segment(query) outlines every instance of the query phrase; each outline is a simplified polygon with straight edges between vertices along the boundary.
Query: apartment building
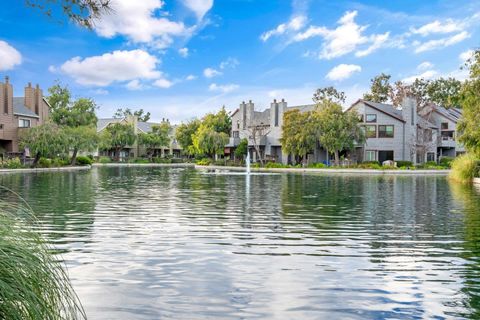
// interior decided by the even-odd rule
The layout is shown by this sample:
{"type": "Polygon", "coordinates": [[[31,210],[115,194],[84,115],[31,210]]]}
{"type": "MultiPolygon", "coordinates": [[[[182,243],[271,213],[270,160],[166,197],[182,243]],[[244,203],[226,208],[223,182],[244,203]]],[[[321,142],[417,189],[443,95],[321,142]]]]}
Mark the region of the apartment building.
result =
{"type": "Polygon", "coordinates": [[[0,156],[2,157],[21,154],[24,150],[19,150],[19,137],[22,131],[27,130],[31,127],[37,126],[42,124],[48,119],[49,113],[49,107],[48,102],[44,99],[42,91],[38,85],[33,88],[30,82],[25,88],[23,97],[13,97],[14,89],[7,76],[4,82],[0,82],[0,156]]]}

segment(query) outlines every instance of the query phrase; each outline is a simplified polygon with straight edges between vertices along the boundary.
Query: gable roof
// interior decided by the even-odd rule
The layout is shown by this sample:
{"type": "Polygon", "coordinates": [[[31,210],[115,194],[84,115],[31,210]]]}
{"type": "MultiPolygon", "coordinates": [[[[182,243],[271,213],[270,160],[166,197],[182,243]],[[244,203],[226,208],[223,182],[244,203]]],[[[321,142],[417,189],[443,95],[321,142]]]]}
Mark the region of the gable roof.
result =
{"type": "Polygon", "coordinates": [[[456,123],[459,121],[462,116],[462,110],[458,108],[451,108],[447,109],[443,107],[439,106],[434,106],[433,109],[434,111],[443,116],[456,123]]]}
{"type": "Polygon", "coordinates": [[[25,101],[23,97],[13,97],[13,111],[14,115],[16,115],[34,118],[39,118],[39,117],[35,112],[30,109],[26,107],[24,103],[25,101]]]}
{"type": "Polygon", "coordinates": [[[386,104],[369,101],[367,101],[360,99],[359,101],[363,102],[363,103],[372,108],[383,113],[392,117],[400,121],[405,122],[404,118],[403,120],[403,115],[401,110],[397,109],[392,105],[390,104],[386,104]]]}

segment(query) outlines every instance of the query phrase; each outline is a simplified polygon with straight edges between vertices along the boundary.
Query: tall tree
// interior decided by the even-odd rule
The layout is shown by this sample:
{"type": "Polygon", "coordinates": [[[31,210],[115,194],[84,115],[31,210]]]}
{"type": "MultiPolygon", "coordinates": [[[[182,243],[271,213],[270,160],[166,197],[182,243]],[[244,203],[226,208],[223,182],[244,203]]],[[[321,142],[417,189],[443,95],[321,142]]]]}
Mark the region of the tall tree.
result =
{"type": "Polygon", "coordinates": [[[35,167],[42,156],[47,157],[52,156],[56,156],[65,152],[67,147],[67,140],[64,132],[61,127],[53,123],[49,122],[42,125],[30,128],[21,134],[20,139],[20,146],[23,148],[28,148],[34,156],[32,167],[35,167]]]}
{"type": "Polygon", "coordinates": [[[75,165],[77,155],[79,151],[91,151],[95,148],[98,141],[96,134],[96,129],[97,117],[95,113],[97,106],[93,100],[88,98],[80,98],[74,101],[71,100],[71,95],[68,87],[63,86],[59,83],[57,83],[48,89],[49,93],[47,100],[50,106],[50,117],[53,122],[60,126],[65,128],[65,134],[68,136],[69,146],[72,152],[71,164],[75,165]]]}
{"type": "Polygon", "coordinates": [[[149,121],[151,116],[150,112],[146,112],[142,109],[137,110],[133,111],[129,108],[124,108],[126,109],[118,108],[114,115],[114,118],[125,118],[129,116],[136,116],[140,122],[147,122],[149,121]]]}
{"type": "Polygon", "coordinates": [[[344,92],[339,91],[335,88],[331,86],[329,87],[321,88],[317,89],[315,93],[314,94],[313,101],[316,103],[320,103],[324,101],[325,100],[331,101],[335,103],[342,104],[346,101],[346,96],[344,92]]]}
{"type": "Polygon", "coordinates": [[[317,109],[314,114],[315,117],[318,124],[318,139],[320,143],[329,153],[333,153],[335,157],[335,162],[337,166],[339,163],[339,152],[348,149],[352,149],[355,143],[363,143],[365,140],[364,134],[359,125],[359,115],[355,112],[343,112],[342,107],[338,104],[331,101],[324,100],[322,103],[317,104],[317,109]]]}
{"type": "Polygon", "coordinates": [[[166,122],[162,122],[161,124],[152,126],[152,131],[147,133],[141,133],[138,135],[139,143],[147,148],[147,153],[150,160],[152,159],[154,151],[159,148],[166,147],[170,146],[170,138],[169,133],[171,130],[171,125],[166,122]]]}
{"type": "Polygon", "coordinates": [[[190,155],[195,154],[195,149],[193,145],[193,136],[198,129],[201,123],[199,119],[195,119],[185,123],[180,124],[176,129],[175,135],[176,139],[182,148],[184,153],[190,155]]]}
{"type": "Polygon", "coordinates": [[[244,138],[240,141],[240,142],[238,146],[236,148],[234,152],[235,157],[238,158],[242,159],[243,157],[247,155],[248,151],[248,139],[244,138]]]}
{"type": "Polygon", "coordinates": [[[384,103],[389,100],[392,89],[390,82],[391,75],[386,74],[382,73],[376,76],[372,80],[371,78],[371,83],[370,92],[363,95],[363,99],[374,102],[380,103],[384,103]]]}
{"type": "Polygon", "coordinates": [[[217,132],[211,127],[205,124],[201,124],[192,139],[196,154],[201,155],[206,155],[213,158],[224,153],[224,149],[229,140],[229,135],[224,132],[217,132]]]}
{"type": "Polygon", "coordinates": [[[103,131],[100,138],[100,142],[101,148],[108,150],[113,149],[115,153],[115,160],[118,161],[120,160],[120,151],[126,147],[134,144],[137,138],[133,126],[129,124],[115,123],[106,127],[103,131]]]}
{"type": "Polygon", "coordinates": [[[48,17],[53,17],[56,13],[60,11],[72,21],[82,26],[90,29],[93,28],[95,20],[100,18],[101,16],[110,12],[111,10],[111,0],[25,0],[27,5],[28,6],[37,9],[48,17]]]}
{"type": "Polygon", "coordinates": [[[306,155],[312,152],[316,146],[319,127],[313,112],[300,112],[297,108],[284,113],[283,119],[281,143],[282,144],[282,148],[287,154],[291,154],[295,156],[299,156],[304,163],[306,160],[306,155]]]}
{"type": "Polygon", "coordinates": [[[461,93],[461,101],[463,108],[463,115],[459,125],[460,136],[459,140],[465,145],[467,151],[475,154],[480,158],[480,123],[479,119],[480,111],[480,49],[477,49],[474,53],[473,57],[467,62],[467,66],[469,69],[469,77],[463,86],[461,93]]]}

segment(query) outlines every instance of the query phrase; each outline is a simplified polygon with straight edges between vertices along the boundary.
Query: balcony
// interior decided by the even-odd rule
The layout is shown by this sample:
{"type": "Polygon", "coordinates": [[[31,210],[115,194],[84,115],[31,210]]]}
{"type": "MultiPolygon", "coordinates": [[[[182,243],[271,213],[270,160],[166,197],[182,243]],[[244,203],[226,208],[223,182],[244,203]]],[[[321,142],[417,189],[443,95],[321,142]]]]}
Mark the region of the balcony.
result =
{"type": "Polygon", "coordinates": [[[227,147],[235,147],[239,145],[241,140],[241,138],[239,137],[230,137],[228,142],[227,147]]]}
{"type": "Polygon", "coordinates": [[[440,147],[444,147],[455,148],[457,145],[457,143],[453,137],[443,136],[439,138],[439,145],[440,147]]]}

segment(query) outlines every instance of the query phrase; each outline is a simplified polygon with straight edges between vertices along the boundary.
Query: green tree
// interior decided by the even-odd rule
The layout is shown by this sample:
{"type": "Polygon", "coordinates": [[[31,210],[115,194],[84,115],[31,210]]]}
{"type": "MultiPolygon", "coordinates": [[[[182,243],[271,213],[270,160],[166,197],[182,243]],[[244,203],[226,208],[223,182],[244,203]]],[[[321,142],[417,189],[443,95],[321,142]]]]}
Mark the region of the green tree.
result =
{"type": "Polygon", "coordinates": [[[314,94],[313,101],[316,103],[320,103],[325,100],[327,100],[340,104],[344,103],[346,99],[346,96],[344,92],[339,91],[335,88],[331,86],[329,87],[321,88],[317,89],[315,93],[314,94]]]}
{"type": "Polygon", "coordinates": [[[93,151],[97,148],[99,141],[99,137],[96,128],[92,126],[81,126],[71,127],[67,126],[63,128],[68,147],[73,150],[70,162],[72,166],[76,164],[76,160],[77,156],[79,150],[84,151],[93,151]]]}
{"type": "Polygon", "coordinates": [[[242,138],[238,146],[236,148],[234,152],[235,157],[238,158],[242,159],[243,157],[247,155],[248,149],[248,139],[244,138],[242,138]]]}
{"type": "Polygon", "coordinates": [[[307,159],[306,155],[312,152],[316,146],[319,127],[313,112],[301,112],[297,109],[286,111],[283,117],[282,136],[280,140],[282,144],[282,149],[287,153],[295,156],[299,156],[303,163],[307,159]]]}
{"type": "Polygon", "coordinates": [[[359,122],[359,115],[355,112],[343,112],[342,108],[339,104],[325,100],[323,103],[317,104],[317,109],[314,114],[315,119],[318,124],[318,139],[320,143],[329,153],[333,153],[335,157],[335,162],[337,166],[339,163],[339,152],[348,149],[352,149],[355,143],[363,143],[365,139],[363,132],[358,124],[359,122]]]}
{"type": "Polygon", "coordinates": [[[229,135],[224,132],[217,132],[213,128],[209,126],[204,123],[202,123],[194,135],[192,139],[193,145],[195,149],[195,153],[199,155],[206,155],[213,158],[217,155],[220,155],[224,153],[224,149],[229,140],[229,135]]]}
{"type": "Polygon", "coordinates": [[[128,108],[124,109],[120,108],[114,113],[114,118],[125,118],[129,116],[136,116],[140,122],[147,122],[149,121],[151,116],[150,112],[146,112],[142,109],[141,109],[134,111],[128,108]]]}
{"type": "Polygon", "coordinates": [[[384,103],[389,100],[392,89],[390,82],[391,75],[386,74],[382,73],[376,76],[372,80],[371,78],[371,83],[370,92],[363,95],[363,99],[374,102],[380,103],[384,103]]]}
{"type": "Polygon", "coordinates": [[[472,58],[468,61],[467,66],[469,69],[469,77],[464,84],[461,93],[461,103],[463,107],[463,115],[458,127],[460,134],[459,140],[465,145],[467,151],[475,154],[480,158],[480,123],[479,119],[480,111],[480,50],[476,50],[472,58]]]}
{"type": "Polygon", "coordinates": [[[79,151],[93,151],[97,145],[98,141],[96,130],[97,117],[95,113],[97,106],[95,102],[91,99],[85,98],[80,98],[74,101],[71,100],[71,95],[68,87],[63,86],[59,83],[57,83],[48,89],[49,93],[47,100],[50,106],[50,118],[56,124],[64,128],[64,131],[72,153],[71,164],[75,165],[77,155],[79,151]]]}
{"type": "Polygon", "coordinates": [[[120,151],[126,147],[134,144],[137,137],[134,130],[133,126],[129,124],[118,123],[114,123],[106,127],[103,131],[100,138],[100,142],[101,148],[106,150],[113,149],[115,153],[115,160],[118,161],[120,160],[120,151]]]}
{"type": "Polygon", "coordinates": [[[206,126],[213,129],[216,132],[222,132],[227,134],[228,135],[230,134],[232,126],[231,119],[227,112],[226,113],[225,107],[222,107],[220,111],[214,114],[215,113],[210,113],[205,116],[202,119],[202,123],[206,126]]]}
{"type": "Polygon", "coordinates": [[[170,145],[170,140],[169,133],[171,130],[171,125],[167,122],[163,122],[159,125],[152,126],[152,131],[147,133],[140,133],[138,137],[139,143],[147,148],[147,153],[150,160],[151,160],[155,149],[168,146],[170,145]]]}
{"type": "Polygon", "coordinates": [[[90,29],[93,28],[95,20],[99,19],[103,15],[109,13],[111,10],[111,0],[26,0],[27,6],[37,9],[48,17],[53,17],[55,13],[61,10],[63,15],[67,16],[72,21],[82,26],[90,29]]]}
{"type": "Polygon", "coordinates": [[[193,145],[193,136],[198,129],[201,123],[197,118],[186,123],[181,123],[176,129],[175,135],[176,139],[182,148],[184,153],[188,155],[191,155],[195,154],[195,149],[193,145]]]}
{"type": "Polygon", "coordinates": [[[42,156],[47,157],[52,156],[56,156],[65,152],[67,147],[67,139],[64,130],[56,124],[50,122],[42,125],[30,128],[21,134],[20,143],[21,148],[28,148],[33,155],[35,155],[32,167],[35,167],[42,156]]]}

